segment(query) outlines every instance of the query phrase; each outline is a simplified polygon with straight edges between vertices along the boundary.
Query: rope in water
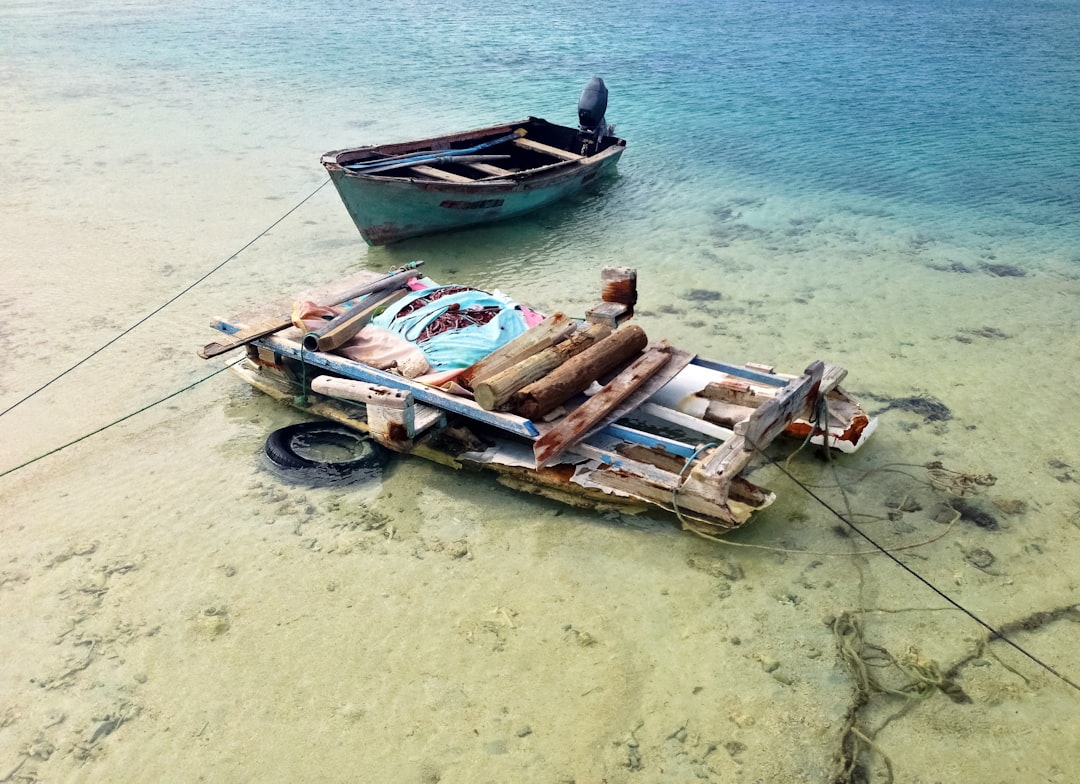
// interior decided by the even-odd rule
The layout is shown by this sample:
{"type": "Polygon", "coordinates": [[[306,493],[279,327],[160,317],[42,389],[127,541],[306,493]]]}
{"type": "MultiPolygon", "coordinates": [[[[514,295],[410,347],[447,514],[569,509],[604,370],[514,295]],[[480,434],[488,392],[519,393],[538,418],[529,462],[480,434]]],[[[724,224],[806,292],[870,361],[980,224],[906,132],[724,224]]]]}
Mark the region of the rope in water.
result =
{"type": "MultiPolygon", "coordinates": [[[[770,458],[766,458],[812,498],[873,547],[878,553],[882,554],[949,604],[966,615],[989,632],[992,639],[1000,639],[1037,665],[1056,677],[1075,690],[1080,691],[1080,685],[1009,638],[1001,631],[955,600],[897,557],[888,549],[880,544],[816,494],[781,465],[770,458]]],[[[763,454],[756,445],[751,444],[756,451],[763,454]]]]}
{"type": "Polygon", "coordinates": [[[61,451],[138,415],[179,395],[192,389],[206,381],[229,369],[234,365],[243,360],[241,359],[220,368],[187,386],[175,391],[160,399],[144,406],[122,417],[81,436],[71,441],[30,459],[19,465],[0,472],[0,478],[19,470],[47,457],[61,451]]]}
{"type": "Polygon", "coordinates": [[[69,367],[0,412],[0,417],[4,416],[54,383],[79,367],[145,323],[205,281],[267,234],[318,193],[331,180],[327,179],[310,193],[238,250],[170,298],[74,364],[69,367]]]}
{"type": "MultiPolygon", "coordinates": [[[[1080,691],[1080,685],[1008,637],[1001,631],[952,598],[916,571],[895,556],[891,550],[881,545],[809,488],[782,465],[768,455],[756,444],[748,440],[748,445],[777,468],[808,495],[874,548],[871,552],[884,555],[906,572],[924,585],[953,607],[966,615],[990,633],[989,640],[1000,639],[1037,665],[1075,690],[1080,691]]],[[[715,442],[709,442],[698,447],[687,460],[680,474],[676,488],[672,494],[672,501],[676,515],[683,526],[687,527],[677,503],[678,490],[688,469],[700,453],[710,446],[716,446],[715,442]]],[[[713,540],[729,545],[771,550],[780,549],[746,543],[738,543],[702,534],[713,540]]],[[[812,424],[822,421],[820,410],[812,424]]],[[[809,554],[803,551],[786,549],[782,551],[809,554]]],[[[826,432],[825,448],[828,449],[826,432]]]]}

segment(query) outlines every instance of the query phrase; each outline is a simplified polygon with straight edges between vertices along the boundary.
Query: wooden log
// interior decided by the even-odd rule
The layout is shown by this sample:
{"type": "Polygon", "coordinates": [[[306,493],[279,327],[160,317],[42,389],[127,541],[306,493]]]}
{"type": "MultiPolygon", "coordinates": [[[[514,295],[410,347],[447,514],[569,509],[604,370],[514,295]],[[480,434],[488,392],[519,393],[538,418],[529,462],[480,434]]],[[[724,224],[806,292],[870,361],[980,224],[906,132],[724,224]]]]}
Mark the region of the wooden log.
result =
{"type": "Polygon", "coordinates": [[[488,355],[462,372],[458,378],[458,382],[471,389],[472,384],[501,371],[540,351],[544,350],[563,339],[577,328],[577,323],[564,313],[556,312],[547,317],[542,322],[488,355]]]}
{"type": "Polygon", "coordinates": [[[755,412],[756,408],[713,400],[708,403],[704,413],[704,419],[726,428],[732,428],[735,424],[746,420],[755,412]]]}
{"type": "Polygon", "coordinates": [[[385,446],[400,449],[411,446],[411,440],[432,426],[445,424],[443,412],[438,408],[417,403],[411,392],[356,380],[326,376],[318,376],[311,380],[311,391],[334,398],[364,403],[366,407],[368,430],[372,437],[385,446]]]}
{"type": "Polygon", "coordinates": [[[311,379],[311,389],[315,392],[331,397],[377,406],[402,410],[412,403],[412,395],[408,390],[396,389],[356,380],[321,375],[311,379]]]}
{"type": "Polygon", "coordinates": [[[756,408],[766,401],[766,397],[757,395],[749,383],[732,379],[719,382],[709,382],[705,389],[699,393],[699,396],[710,400],[730,403],[741,406],[756,408]]]}
{"type": "Polygon", "coordinates": [[[670,359],[671,346],[664,341],[649,349],[591,398],[558,422],[535,442],[534,453],[538,467],[543,466],[569,448],[584,436],[617,406],[664,366],[670,359]]]}
{"type": "Polygon", "coordinates": [[[637,325],[628,325],[612,332],[609,336],[567,361],[543,378],[528,385],[515,394],[510,403],[511,410],[520,415],[532,419],[539,418],[553,410],[574,395],[584,391],[593,381],[618,368],[641,352],[647,344],[647,338],[643,330],[637,325]]]}
{"type": "Polygon", "coordinates": [[[362,302],[332,320],[322,329],[306,333],[301,341],[307,351],[332,351],[339,348],[350,340],[382,309],[401,299],[410,292],[408,288],[403,287],[390,292],[370,295],[362,302]]]}
{"type": "Polygon", "coordinates": [[[603,324],[594,324],[588,328],[493,375],[487,377],[473,385],[474,397],[477,403],[486,410],[495,410],[509,400],[514,393],[531,383],[543,377],[569,359],[611,334],[612,328],[603,324]]]}

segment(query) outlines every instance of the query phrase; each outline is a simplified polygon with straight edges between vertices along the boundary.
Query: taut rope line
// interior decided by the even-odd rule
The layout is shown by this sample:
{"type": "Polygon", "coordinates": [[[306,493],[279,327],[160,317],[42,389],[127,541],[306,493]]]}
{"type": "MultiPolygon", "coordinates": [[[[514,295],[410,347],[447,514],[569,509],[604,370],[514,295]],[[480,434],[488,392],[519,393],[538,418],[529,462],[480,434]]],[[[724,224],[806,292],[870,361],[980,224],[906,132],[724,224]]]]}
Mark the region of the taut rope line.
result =
{"type": "Polygon", "coordinates": [[[166,301],[80,360],[0,412],[0,417],[5,415],[85,363],[152,318],[213,275],[268,233],[319,192],[330,180],[327,179],[305,197],[238,250],[166,301]]]}

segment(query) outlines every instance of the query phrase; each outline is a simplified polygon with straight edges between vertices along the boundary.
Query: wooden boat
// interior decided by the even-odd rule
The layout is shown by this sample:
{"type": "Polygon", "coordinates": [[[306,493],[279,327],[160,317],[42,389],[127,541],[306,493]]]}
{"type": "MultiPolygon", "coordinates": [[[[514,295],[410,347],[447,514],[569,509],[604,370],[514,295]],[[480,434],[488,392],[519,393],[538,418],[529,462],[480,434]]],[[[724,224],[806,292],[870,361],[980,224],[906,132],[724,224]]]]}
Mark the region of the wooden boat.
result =
{"type": "Polygon", "coordinates": [[[604,121],[607,91],[601,79],[595,78],[586,89],[579,104],[579,128],[556,125],[535,117],[511,123],[406,142],[331,151],[321,158],[348,212],[366,242],[372,245],[383,245],[416,236],[513,217],[545,206],[582,189],[615,166],[627,143],[613,135],[614,128],[604,121]]]}
{"type": "MultiPolygon", "coordinates": [[[[381,277],[367,271],[247,315],[214,323],[227,336],[199,351],[206,358],[243,346],[248,356],[233,367],[250,385],[291,404],[302,398],[304,412],[344,424],[396,452],[417,455],[457,469],[491,470],[503,484],[579,506],[637,511],[652,508],[675,513],[685,529],[712,538],[741,525],[774,500],[775,494],[745,478],[750,467],[764,460],[764,449],[779,435],[793,436],[792,449],[807,440],[848,453],[860,447],[875,429],[876,421],[839,385],[847,371],[815,360],[801,374],[783,374],[758,364],[735,365],[706,359],[661,342],[648,342],[639,326],[627,323],[636,300],[636,272],[623,268],[604,268],[600,300],[583,321],[552,313],[479,358],[469,358],[450,371],[417,376],[400,366],[380,368],[344,355],[343,340],[358,340],[369,330],[380,332],[371,319],[400,319],[416,302],[439,303],[433,288],[411,267],[381,277]],[[290,302],[343,304],[326,326],[302,332],[287,315],[290,302]]],[[[451,348],[469,328],[445,331],[451,348]]],[[[460,316],[471,311],[446,304],[441,314],[460,316]]],[[[510,302],[506,309],[528,311],[510,302]]]]}

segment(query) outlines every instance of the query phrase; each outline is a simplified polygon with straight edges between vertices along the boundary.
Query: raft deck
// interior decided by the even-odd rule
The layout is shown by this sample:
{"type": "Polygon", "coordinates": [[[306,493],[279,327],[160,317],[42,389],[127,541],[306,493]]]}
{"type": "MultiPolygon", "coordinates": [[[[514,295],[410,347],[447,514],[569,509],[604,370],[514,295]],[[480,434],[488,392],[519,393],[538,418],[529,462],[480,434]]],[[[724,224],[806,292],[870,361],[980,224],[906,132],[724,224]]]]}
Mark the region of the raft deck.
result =
{"type": "MultiPolygon", "coordinates": [[[[304,410],[361,430],[395,451],[414,454],[452,467],[494,470],[503,484],[582,506],[636,510],[653,507],[676,513],[685,528],[714,537],[742,524],[776,498],[771,492],[748,481],[742,474],[775,438],[783,433],[851,452],[860,446],[877,425],[839,385],[847,371],[818,361],[810,364],[801,375],[782,375],[763,365],[735,365],[706,359],[663,343],[650,343],[635,362],[619,370],[591,397],[578,395],[547,417],[536,419],[481,407],[475,400],[328,352],[307,350],[300,330],[290,326],[254,340],[247,346],[248,358],[234,368],[253,386],[279,399],[295,403],[299,394],[306,398],[304,410]]],[[[249,335],[261,325],[278,323],[290,307],[281,303],[213,325],[226,334],[249,335]]],[[[363,272],[297,298],[328,302],[376,275],[363,272]]]]}

